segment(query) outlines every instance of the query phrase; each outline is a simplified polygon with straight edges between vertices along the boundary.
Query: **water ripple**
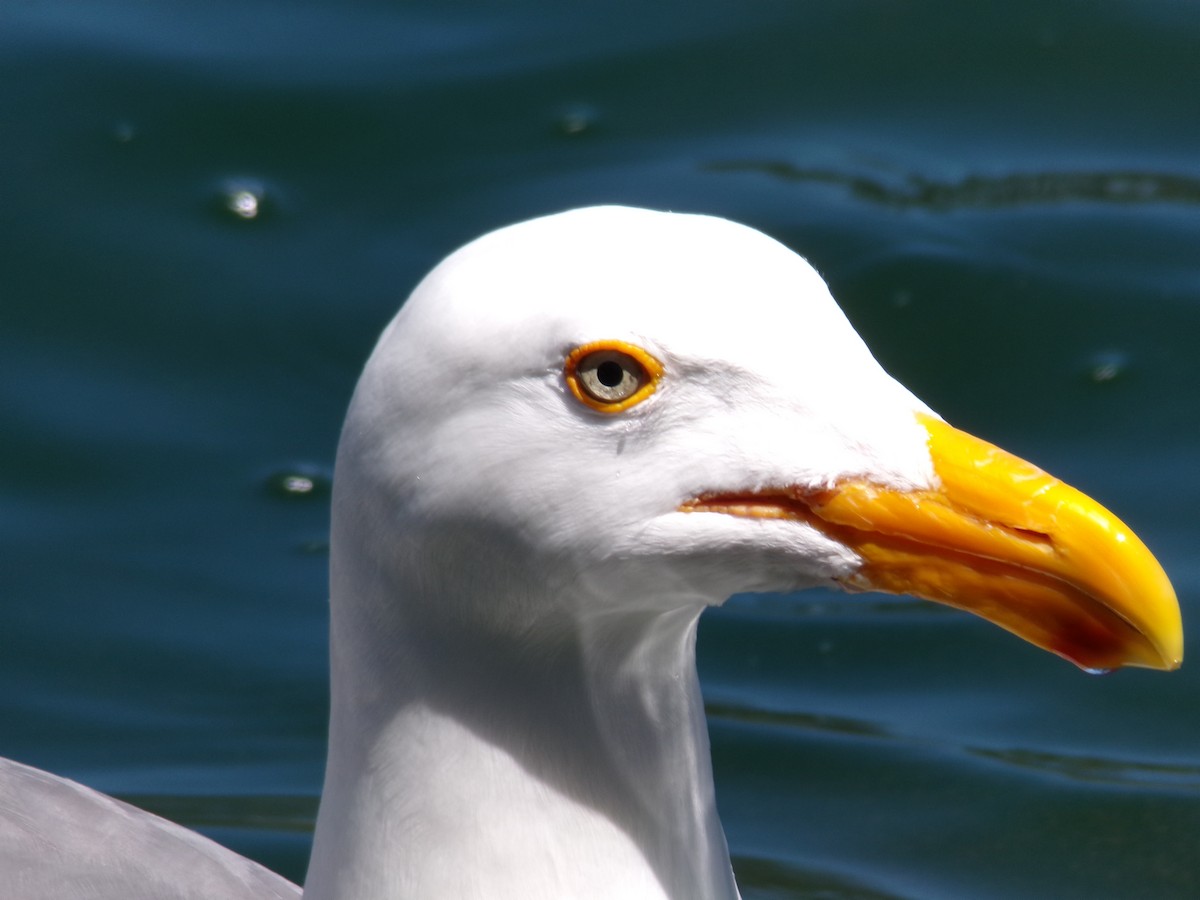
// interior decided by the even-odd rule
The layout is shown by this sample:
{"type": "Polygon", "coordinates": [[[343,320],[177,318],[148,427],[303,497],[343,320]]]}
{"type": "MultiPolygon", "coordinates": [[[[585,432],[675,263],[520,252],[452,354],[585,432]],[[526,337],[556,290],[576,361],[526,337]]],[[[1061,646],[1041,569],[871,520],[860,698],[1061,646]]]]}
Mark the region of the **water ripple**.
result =
{"type": "Polygon", "coordinates": [[[1185,764],[1151,763],[1058,753],[1020,748],[998,749],[994,748],[966,747],[966,752],[980,758],[1079,782],[1121,787],[1168,788],[1178,792],[1189,792],[1200,790],[1200,767],[1185,764]]]}
{"type": "MultiPolygon", "coordinates": [[[[1057,752],[1018,747],[1003,748],[959,745],[959,751],[970,757],[1089,785],[1159,789],[1168,789],[1177,793],[1200,792],[1200,766],[1191,764],[1150,762],[1057,752]]],[[[951,744],[914,735],[898,733],[876,722],[865,719],[811,712],[775,710],[749,706],[735,701],[706,703],[706,712],[710,719],[728,722],[886,741],[914,746],[952,748],[951,744]]]]}
{"type": "Polygon", "coordinates": [[[819,713],[769,710],[730,703],[711,703],[706,703],[706,712],[709,718],[734,722],[874,738],[893,738],[892,734],[881,726],[865,720],[819,713]]]}
{"type": "Polygon", "coordinates": [[[832,871],[811,869],[775,860],[738,855],[733,858],[734,869],[746,900],[763,900],[802,897],[814,900],[901,900],[902,895],[882,891],[863,884],[858,880],[832,871]]]}
{"type": "Polygon", "coordinates": [[[785,161],[748,161],[716,161],[703,167],[707,171],[722,173],[758,173],[783,181],[840,186],[846,188],[856,199],[900,209],[916,208],[939,212],[967,209],[999,209],[1023,206],[1084,202],[1128,205],[1157,203],[1200,204],[1200,179],[1182,175],[1128,170],[1107,172],[1045,172],[1015,173],[997,176],[970,175],[957,181],[940,181],[917,175],[909,175],[894,183],[868,176],[827,169],[801,167],[785,161]]]}

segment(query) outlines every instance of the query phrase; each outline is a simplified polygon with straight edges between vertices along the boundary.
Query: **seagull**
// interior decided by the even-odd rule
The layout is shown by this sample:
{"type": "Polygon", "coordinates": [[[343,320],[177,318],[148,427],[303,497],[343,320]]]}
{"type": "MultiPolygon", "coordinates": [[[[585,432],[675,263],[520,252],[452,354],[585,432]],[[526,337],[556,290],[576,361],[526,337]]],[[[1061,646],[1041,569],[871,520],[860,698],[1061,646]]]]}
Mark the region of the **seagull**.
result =
{"type": "MultiPolygon", "coordinates": [[[[331,713],[327,769],[304,896],[308,900],[552,900],[602,898],[725,900],[739,896],[715,802],[707,729],[695,664],[696,627],[702,612],[736,593],[830,587],[904,593],[970,611],[1085,669],[1178,668],[1183,656],[1179,607],[1167,576],[1143,543],[1104,507],[1025,461],[952,427],[881,369],[807,261],[758,231],[717,217],[595,206],[535,219],[489,233],[450,255],[421,282],[380,338],[355,390],[339,444],[332,507],[331,576],[331,713]]],[[[21,899],[295,898],[299,888],[197,835],[64,779],[7,761],[0,768],[0,895],[21,899]]]]}

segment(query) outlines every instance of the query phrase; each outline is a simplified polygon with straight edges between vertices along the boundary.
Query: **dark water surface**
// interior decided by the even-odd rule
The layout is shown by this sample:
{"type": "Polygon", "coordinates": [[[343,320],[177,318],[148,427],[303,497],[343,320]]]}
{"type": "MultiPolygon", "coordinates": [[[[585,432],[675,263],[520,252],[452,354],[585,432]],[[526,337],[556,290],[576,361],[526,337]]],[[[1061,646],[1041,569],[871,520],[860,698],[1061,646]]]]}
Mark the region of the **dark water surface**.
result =
{"type": "MultiPolygon", "coordinates": [[[[1186,2],[589,2],[209,2],[6,0],[0,17],[0,752],[137,801],[302,878],[322,771],[326,696],[327,485],[342,412],[373,339],[418,277],[454,246],[498,224],[580,204],[616,202],[722,214],[767,230],[811,258],[886,367],[948,418],[1038,462],[1116,509],[1159,555],[1177,586],[1189,627],[1199,612],[1200,376],[1200,6],[1186,2]]],[[[1200,896],[1200,669],[1092,678],[966,615],[901,599],[822,593],[738,599],[703,621],[699,662],[710,707],[720,806],[747,898],[1179,898],[1200,896]]]]}

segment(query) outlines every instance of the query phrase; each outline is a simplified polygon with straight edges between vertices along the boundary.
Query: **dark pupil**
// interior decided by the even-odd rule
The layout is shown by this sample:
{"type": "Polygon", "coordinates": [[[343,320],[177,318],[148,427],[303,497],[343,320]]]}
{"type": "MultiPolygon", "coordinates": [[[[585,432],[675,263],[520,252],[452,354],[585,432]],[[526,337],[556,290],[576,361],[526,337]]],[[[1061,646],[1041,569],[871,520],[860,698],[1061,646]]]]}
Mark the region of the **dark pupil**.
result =
{"type": "Polygon", "coordinates": [[[621,383],[623,379],[623,368],[616,362],[610,360],[601,363],[597,366],[596,375],[600,383],[607,387],[615,387],[621,383]]]}

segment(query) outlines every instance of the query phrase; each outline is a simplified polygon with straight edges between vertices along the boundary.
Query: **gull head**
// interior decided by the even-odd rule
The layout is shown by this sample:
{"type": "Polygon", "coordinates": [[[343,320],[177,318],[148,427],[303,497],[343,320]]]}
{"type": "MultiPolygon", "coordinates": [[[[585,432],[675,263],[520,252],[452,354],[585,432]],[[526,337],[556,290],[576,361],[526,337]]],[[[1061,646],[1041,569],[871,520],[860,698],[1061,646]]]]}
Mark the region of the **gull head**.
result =
{"type": "Polygon", "coordinates": [[[438,622],[490,634],[521,633],[587,617],[704,607],[738,592],[792,590],[816,585],[907,593],[970,610],[1085,668],[1177,667],[1183,652],[1177,602],[1162,569],[1132,532],[1099,504],[1006,452],[950,427],[882,370],[841,312],[819,274],[799,255],[755,230],[718,218],[601,206],[562,213],[494,231],[452,254],[423,280],[380,339],[356,391],[339,449],[334,518],[334,593],[363,598],[370,627],[385,630],[438,622]]]}

